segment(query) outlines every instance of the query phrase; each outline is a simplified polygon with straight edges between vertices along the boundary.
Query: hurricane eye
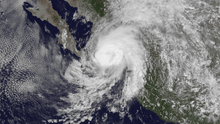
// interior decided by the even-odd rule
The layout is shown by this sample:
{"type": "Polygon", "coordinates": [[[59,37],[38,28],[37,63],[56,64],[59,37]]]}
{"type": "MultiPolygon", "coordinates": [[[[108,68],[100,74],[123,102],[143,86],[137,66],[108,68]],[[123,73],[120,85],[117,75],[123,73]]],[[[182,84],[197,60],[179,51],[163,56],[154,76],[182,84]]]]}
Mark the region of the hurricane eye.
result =
{"type": "Polygon", "coordinates": [[[116,65],[120,64],[121,60],[122,60],[123,54],[122,50],[119,49],[121,48],[119,48],[115,45],[114,47],[114,44],[104,44],[106,45],[101,47],[103,48],[101,48],[96,52],[95,56],[98,61],[98,63],[102,66],[109,66],[116,65]]]}

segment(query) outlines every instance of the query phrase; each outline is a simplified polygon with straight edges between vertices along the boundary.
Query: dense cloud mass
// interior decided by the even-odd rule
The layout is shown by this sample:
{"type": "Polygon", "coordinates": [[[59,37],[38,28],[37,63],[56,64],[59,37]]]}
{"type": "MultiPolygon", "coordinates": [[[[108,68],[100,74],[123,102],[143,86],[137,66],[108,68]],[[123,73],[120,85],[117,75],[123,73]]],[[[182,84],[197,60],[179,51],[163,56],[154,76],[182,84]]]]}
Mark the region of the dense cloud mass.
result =
{"type": "Polygon", "coordinates": [[[175,123],[190,124],[198,123],[211,124],[220,122],[219,95],[219,59],[220,3],[215,0],[206,1],[200,0],[129,0],[79,1],[63,0],[31,0],[25,1],[1,0],[0,5],[0,109],[0,124],[46,124],[50,123],[69,124],[167,124],[175,123]]]}

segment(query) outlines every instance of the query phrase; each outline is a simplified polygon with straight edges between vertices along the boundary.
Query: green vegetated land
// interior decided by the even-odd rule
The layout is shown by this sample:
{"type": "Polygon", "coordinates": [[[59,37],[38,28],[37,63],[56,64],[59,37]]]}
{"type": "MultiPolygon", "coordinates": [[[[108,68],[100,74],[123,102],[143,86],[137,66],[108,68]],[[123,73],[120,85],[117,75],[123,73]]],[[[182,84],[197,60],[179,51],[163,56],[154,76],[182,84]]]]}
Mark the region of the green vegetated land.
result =
{"type": "MultiPolygon", "coordinates": [[[[168,89],[167,83],[168,71],[161,60],[159,58],[159,54],[158,50],[162,48],[158,48],[154,49],[150,49],[150,53],[152,57],[151,59],[150,57],[151,63],[152,64],[148,67],[147,72],[146,78],[147,84],[146,82],[144,93],[138,97],[139,102],[147,109],[152,111],[156,113],[160,118],[167,121],[176,123],[181,121],[179,120],[188,119],[191,121],[189,123],[208,122],[204,120],[200,120],[200,118],[199,117],[194,115],[194,112],[196,112],[196,107],[197,106],[193,107],[189,104],[193,101],[197,101],[194,99],[199,95],[195,93],[190,91],[187,85],[183,84],[181,84],[177,81],[174,82],[173,92],[170,92],[168,89]],[[177,92],[181,90],[182,91],[184,95],[181,95],[177,92]],[[184,109],[181,110],[179,109],[184,106],[184,109]]],[[[155,48],[155,47],[150,46],[150,47],[155,48]]]]}
{"type": "MultiPolygon", "coordinates": [[[[201,101],[195,100],[200,96],[202,96],[206,94],[205,86],[195,80],[191,81],[195,87],[201,88],[201,91],[195,92],[192,91],[192,86],[180,82],[184,82],[184,78],[177,80],[173,80],[173,90],[172,92],[168,90],[167,85],[169,81],[166,77],[169,77],[166,67],[159,57],[160,46],[157,47],[153,45],[148,47],[152,58],[149,58],[150,62],[147,72],[146,79],[146,83],[145,88],[142,94],[138,98],[139,102],[147,109],[155,112],[162,119],[173,122],[181,122],[180,120],[184,121],[184,119],[188,121],[185,122],[191,124],[196,124],[200,123],[211,124],[215,122],[208,120],[208,116],[212,113],[202,113],[204,117],[200,117],[199,113],[199,109],[205,105],[201,101]],[[203,88],[200,87],[204,87],[204,91],[203,88]]],[[[219,42],[218,42],[220,38],[217,32],[220,31],[219,20],[220,22],[219,7],[219,1],[218,3],[214,0],[212,2],[204,4],[196,4],[192,2],[192,4],[196,9],[191,11],[187,14],[192,16],[194,20],[198,25],[197,30],[201,37],[201,43],[202,41],[206,44],[206,48],[210,54],[210,58],[212,58],[210,65],[206,68],[210,68],[210,70],[215,70],[212,72],[216,72],[216,76],[220,77],[220,73],[217,67],[220,65],[215,62],[219,60],[220,55],[217,49],[216,49],[206,41],[212,41],[216,47],[220,46],[219,42]]],[[[215,123],[220,123],[219,120],[215,123]]]]}
{"type": "Polygon", "coordinates": [[[85,2],[87,2],[91,4],[92,8],[93,9],[98,13],[100,17],[103,17],[104,16],[106,12],[105,13],[106,6],[105,5],[109,2],[106,0],[85,0],[85,2]]]}

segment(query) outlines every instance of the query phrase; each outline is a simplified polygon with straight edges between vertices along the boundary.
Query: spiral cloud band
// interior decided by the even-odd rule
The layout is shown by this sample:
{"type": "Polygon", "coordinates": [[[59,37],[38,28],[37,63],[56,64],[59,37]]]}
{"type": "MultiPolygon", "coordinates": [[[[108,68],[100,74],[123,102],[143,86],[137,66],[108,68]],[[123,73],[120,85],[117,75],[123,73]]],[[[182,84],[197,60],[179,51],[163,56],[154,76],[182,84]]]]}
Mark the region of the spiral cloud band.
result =
{"type": "Polygon", "coordinates": [[[28,0],[31,4],[22,0],[14,3],[12,0],[6,2],[2,2],[5,12],[1,12],[1,31],[0,39],[2,40],[0,52],[1,71],[0,78],[2,82],[0,86],[0,109],[0,122],[4,122],[4,117],[12,117],[7,119],[10,123],[12,118],[19,123],[34,123],[34,118],[39,115],[38,121],[36,123],[55,118],[59,115],[61,121],[67,124],[71,123],[76,124],[86,121],[106,123],[121,123],[119,122],[112,122],[112,117],[118,116],[118,121],[123,121],[127,124],[123,119],[127,119],[132,123],[137,124],[135,120],[143,122],[148,122],[147,120],[143,121],[144,118],[152,119],[152,114],[145,113],[145,108],[157,114],[161,119],[176,123],[191,124],[197,123],[206,124],[219,124],[220,120],[220,65],[219,67],[220,56],[219,18],[220,16],[218,0],[210,0],[211,2],[199,0],[104,0],[103,5],[105,11],[99,17],[97,11],[92,11],[84,6],[75,8],[70,6],[79,6],[71,0],[41,0],[47,2],[51,11],[46,12],[47,9],[36,6],[33,0],[28,0]],[[51,13],[56,15],[48,18],[51,13]]]}
{"type": "Polygon", "coordinates": [[[144,63],[143,59],[144,51],[141,47],[141,42],[135,39],[135,34],[138,32],[135,32],[135,28],[134,28],[130,26],[122,26],[112,31],[106,36],[100,38],[97,45],[97,50],[95,54],[95,58],[97,62],[98,65],[100,66],[101,70],[111,68],[114,72],[112,78],[120,77],[119,76],[126,67],[130,70],[132,71],[132,78],[129,82],[129,86],[127,90],[127,95],[130,96],[136,94],[135,92],[137,92],[139,88],[138,89],[138,85],[142,85],[143,87],[143,79],[144,63]]]}

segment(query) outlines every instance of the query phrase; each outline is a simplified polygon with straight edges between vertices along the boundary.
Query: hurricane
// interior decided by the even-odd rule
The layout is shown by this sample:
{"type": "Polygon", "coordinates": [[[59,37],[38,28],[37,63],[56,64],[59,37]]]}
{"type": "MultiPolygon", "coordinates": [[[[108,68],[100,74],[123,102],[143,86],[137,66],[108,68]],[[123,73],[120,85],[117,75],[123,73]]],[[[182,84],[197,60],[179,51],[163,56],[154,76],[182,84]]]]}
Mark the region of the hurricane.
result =
{"type": "Polygon", "coordinates": [[[5,124],[9,123],[42,124],[52,123],[67,124],[163,124],[173,123],[188,124],[218,124],[220,120],[220,107],[219,60],[220,2],[213,0],[208,1],[202,0],[87,0],[78,1],[72,0],[20,0],[15,2],[10,0],[2,0],[0,4],[1,13],[0,18],[0,66],[1,70],[0,81],[0,123],[5,124]]]}

